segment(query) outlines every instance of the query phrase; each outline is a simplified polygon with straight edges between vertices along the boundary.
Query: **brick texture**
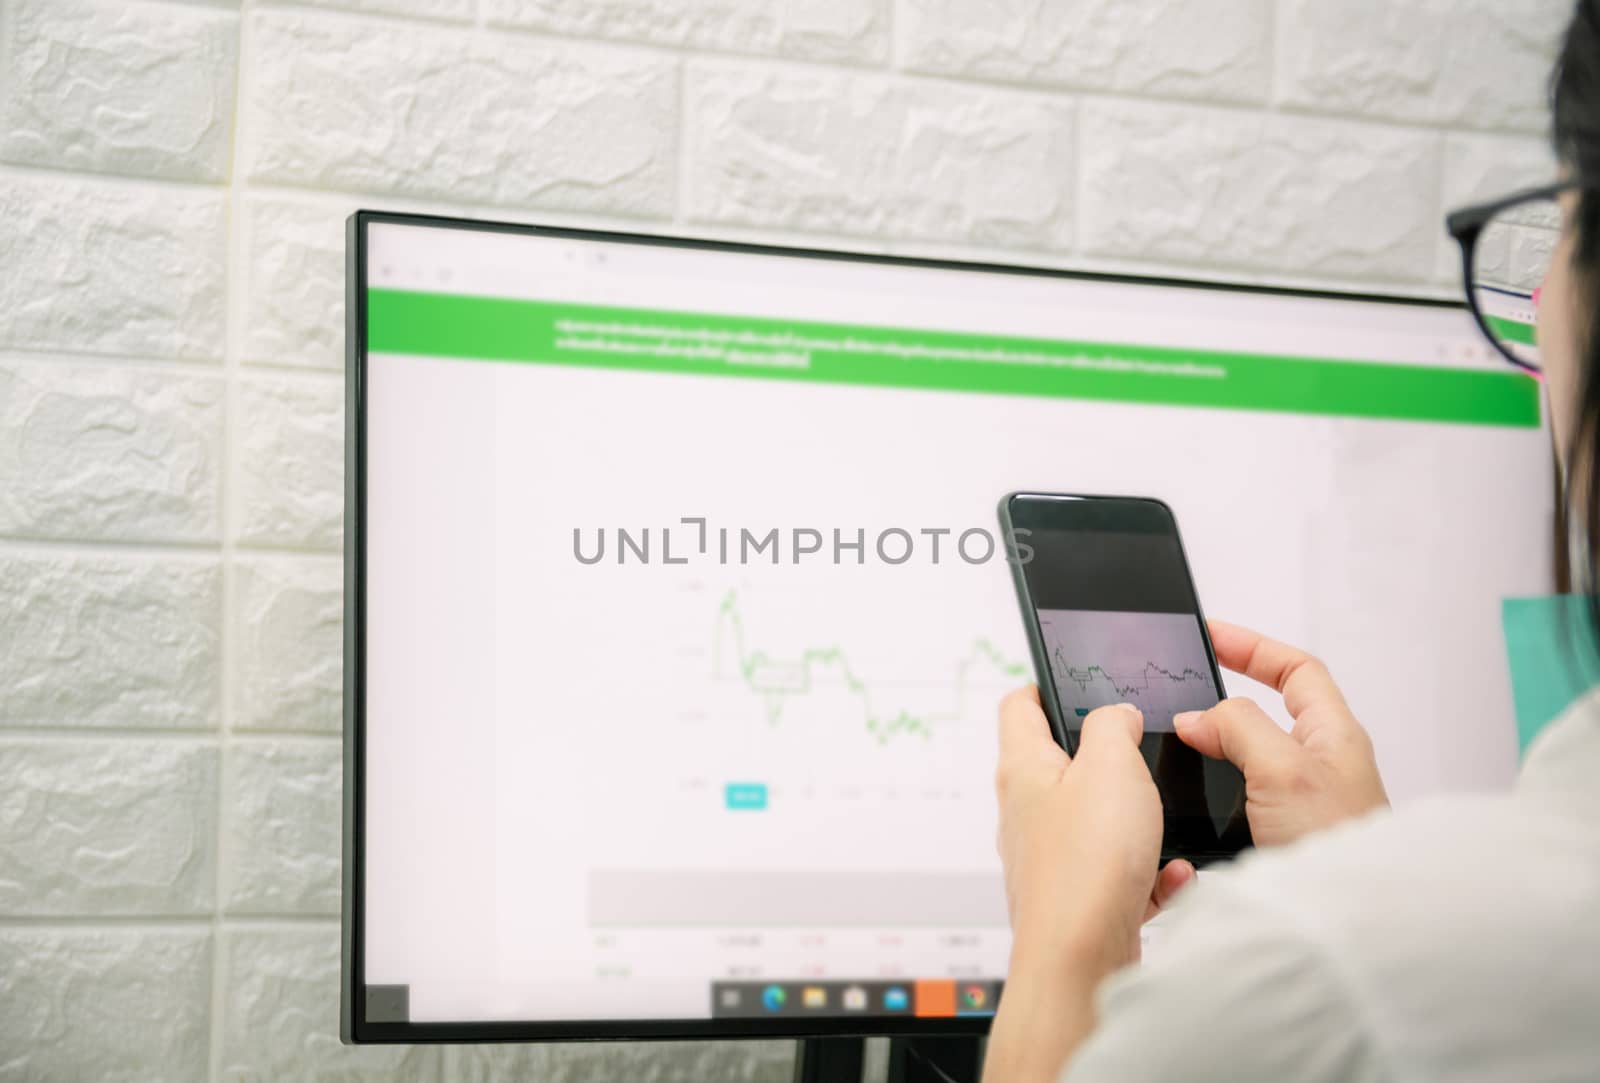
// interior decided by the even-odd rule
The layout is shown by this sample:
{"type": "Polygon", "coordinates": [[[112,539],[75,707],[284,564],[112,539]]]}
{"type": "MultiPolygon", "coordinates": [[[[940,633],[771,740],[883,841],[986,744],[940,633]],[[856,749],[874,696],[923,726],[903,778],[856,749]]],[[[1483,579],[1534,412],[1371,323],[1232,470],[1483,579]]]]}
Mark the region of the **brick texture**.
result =
{"type": "Polygon", "coordinates": [[[341,8],[353,11],[369,12],[457,21],[469,21],[473,12],[473,0],[309,0],[310,3],[329,8],[341,8]]]}
{"type": "Polygon", "coordinates": [[[212,376],[190,376],[117,368],[6,363],[0,359],[0,492],[0,533],[23,536],[138,541],[206,542],[220,539],[224,381],[212,376]]]}
{"type": "Polygon", "coordinates": [[[550,32],[695,47],[700,49],[772,54],[817,60],[867,63],[885,60],[889,48],[889,0],[810,0],[802,5],[785,0],[483,0],[491,21],[550,32]]]}
{"type": "Polygon", "coordinates": [[[0,593],[8,602],[0,611],[0,684],[0,724],[48,727],[98,726],[184,728],[213,727],[218,719],[221,609],[221,573],[215,560],[63,556],[0,550],[0,593]]]}
{"type": "Polygon", "coordinates": [[[458,1047],[446,1051],[445,1077],[453,1083],[495,1083],[508,1077],[552,1083],[583,1083],[603,1079],[624,1079],[641,1083],[696,1083],[701,1080],[734,1079],[756,1083],[787,1083],[794,1078],[793,1043],[781,1041],[726,1043],[700,1041],[616,1046],[603,1050],[581,1045],[554,1045],[507,1047],[458,1047]]]}
{"type": "Polygon", "coordinates": [[[98,1083],[196,1083],[206,1079],[212,967],[211,937],[206,930],[152,928],[60,929],[4,927],[0,929],[0,1048],[0,1078],[22,1081],[94,1080],[98,1083]]]}
{"type": "Polygon", "coordinates": [[[1441,140],[1433,133],[1375,129],[1364,125],[1218,110],[1173,108],[1129,103],[1095,103],[1084,111],[1084,249],[1108,256],[1128,251],[1142,251],[1173,262],[1368,278],[1424,279],[1431,273],[1441,223],[1435,196],[1439,183],[1441,140]]]}
{"type": "Polygon", "coordinates": [[[252,90],[242,107],[251,135],[244,148],[244,169],[251,180],[501,204],[665,217],[671,214],[674,189],[676,66],[663,58],[629,50],[553,45],[530,37],[379,24],[299,12],[266,12],[255,17],[249,47],[252,90]]]}
{"type": "Polygon", "coordinates": [[[261,545],[339,549],[342,537],[343,499],[343,393],[341,384],[330,380],[261,376],[240,383],[237,389],[237,413],[240,429],[234,475],[230,480],[239,509],[238,540],[261,545]]]}
{"type": "Polygon", "coordinates": [[[208,912],[212,906],[216,836],[217,769],[215,749],[201,742],[144,740],[103,743],[80,741],[8,741],[0,744],[0,869],[0,913],[24,915],[153,913],[180,914],[208,912]]]}
{"type": "Polygon", "coordinates": [[[248,362],[342,370],[344,359],[344,229],[346,210],[273,199],[255,199],[248,203],[242,213],[243,301],[240,354],[248,362]]]}
{"type": "Polygon", "coordinates": [[[275,739],[234,743],[228,751],[225,780],[223,905],[230,910],[248,913],[337,914],[340,892],[341,755],[336,741],[275,739]]]}
{"type": "Polygon", "coordinates": [[[1281,62],[1285,101],[1319,111],[1476,127],[1542,132],[1548,121],[1544,92],[1551,56],[1550,46],[1572,10],[1570,5],[1531,0],[1344,0],[1336,5],[1311,0],[1290,0],[1284,5],[1281,62]]]}
{"type": "Polygon", "coordinates": [[[752,65],[705,65],[692,70],[687,93],[690,114],[688,215],[698,221],[888,237],[962,241],[997,246],[1065,248],[1072,236],[1073,106],[1067,101],[995,90],[836,73],[771,71],[752,65]]]}
{"type": "Polygon", "coordinates": [[[1441,227],[1446,207],[1551,177],[1543,82],[1569,3],[1552,0],[698,0],[0,0],[0,631],[0,1080],[205,1081],[752,1081],[790,1078],[792,1042],[346,1049],[337,1042],[343,495],[344,217],[361,206],[1078,266],[1455,295],[1458,260],[1441,227]]]}
{"type": "Polygon", "coordinates": [[[235,727],[337,733],[341,724],[343,596],[341,564],[335,556],[241,561],[234,573],[231,635],[237,644],[234,716],[235,727]]]}
{"type": "Polygon", "coordinates": [[[0,65],[14,91],[0,98],[0,157],[15,162],[188,180],[218,180],[227,177],[238,41],[237,13],[146,2],[62,0],[22,0],[9,15],[9,26],[0,30],[0,65]]]}
{"type": "Polygon", "coordinates": [[[1265,102],[1270,90],[1272,6],[1269,0],[1161,0],[1134,4],[1109,0],[908,0],[903,4],[905,63],[910,70],[1021,83],[1170,96],[1197,96],[1219,101],[1265,102]]]}
{"type": "Polygon", "coordinates": [[[170,189],[103,181],[83,181],[40,174],[0,175],[0,297],[5,298],[5,318],[0,321],[0,346],[106,354],[129,354],[199,360],[219,359],[224,351],[224,201],[217,192],[201,189],[170,189]]]}

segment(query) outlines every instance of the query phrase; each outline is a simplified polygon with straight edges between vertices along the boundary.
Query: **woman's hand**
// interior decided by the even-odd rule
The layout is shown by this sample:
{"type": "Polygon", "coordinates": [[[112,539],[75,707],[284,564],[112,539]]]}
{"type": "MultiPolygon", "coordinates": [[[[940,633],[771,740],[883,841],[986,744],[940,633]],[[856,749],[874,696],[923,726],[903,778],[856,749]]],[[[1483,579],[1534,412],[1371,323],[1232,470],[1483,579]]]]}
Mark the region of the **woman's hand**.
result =
{"type": "Polygon", "coordinates": [[[1228,759],[1245,774],[1246,811],[1255,844],[1266,846],[1282,844],[1388,803],[1367,733],[1352,714],[1323,663],[1304,652],[1235,625],[1210,620],[1208,626],[1218,661],[1226,668],[1277,689],[1295,723],[1287,734],[1250,699],[1233,697],[1204,712],[1183,712],[1173,719],[1179,738],[1208,757],[1228,759]]]}
{"type": "Polygon", "coordinates": [[[1085,954],[1112,968],[1137,958],[1139,925],[1194,876],[1188,862],[1174,862],[1156,875],[1163,827],[1159,796],[1139,747],[1143,717],[1130,705],[1101,707],[1085,718],[1076,758],[1070,758],[1053,739],[1034,685],[1010,694],[1001,705],[1000,761],[996,777],[1000,814],[1000,845],[1016,953],[1055,959],[1066,953],[1083,963],[1085,954]]]}
{"type": "Polygon", "coordinates": [[[1085,718],[1077,755],[1071,759],[1053,740],[1035,687],[1008,695],[1001,708],[1000,761],[996,779],[1000,811],[1000,846],[1013,931],[1013,950],[1005,990],[990,1035],[984,1078],[1009,1083],[1054,1081],[1072,1051],[1093,1026],[1093,991],[1107,974],[1139,957],[1139,925],[1195,875],[1188,862],[1173,862],[1157,873],[1163,827],[1159,796],[1139,747],[1143,718],[1129,704],[1098,708],[1085,718]]]}

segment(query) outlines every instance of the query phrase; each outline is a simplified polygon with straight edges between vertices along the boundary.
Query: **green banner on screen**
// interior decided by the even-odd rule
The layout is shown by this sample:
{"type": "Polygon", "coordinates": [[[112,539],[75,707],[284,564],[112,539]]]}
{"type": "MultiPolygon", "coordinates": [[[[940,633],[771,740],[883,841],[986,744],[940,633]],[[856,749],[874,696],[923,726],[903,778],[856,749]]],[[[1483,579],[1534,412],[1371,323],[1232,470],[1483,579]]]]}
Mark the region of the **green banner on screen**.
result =
{"type": "Polygon", "coordinates": [[[1532,346],[1536,345],[1537,332],[1535,324],[1488,314],[1485,319],[1492,330],[1501,337],[1506,340],[1532,346]]]}
{"type": "Polygon", "coordinates": [[[372,288],[368,294],[368,349],[373,352],[701,375],[915,389],[1055,397],[1148,404],[1537,428],[1541,420],[1537,382],[1521,373],[1076,341],[601,306],[372,288]]]}

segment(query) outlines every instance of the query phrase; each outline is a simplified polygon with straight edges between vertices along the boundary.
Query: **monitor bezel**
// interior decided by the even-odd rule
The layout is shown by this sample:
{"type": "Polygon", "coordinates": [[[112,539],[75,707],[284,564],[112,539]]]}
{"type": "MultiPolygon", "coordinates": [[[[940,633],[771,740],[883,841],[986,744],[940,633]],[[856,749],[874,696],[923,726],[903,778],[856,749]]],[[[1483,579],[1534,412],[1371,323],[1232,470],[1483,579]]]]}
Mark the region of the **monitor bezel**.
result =
{"type": "Polygon", "coordinates": [[[992,1017],[975,1015],[939,1018],[869,1016],[740,1018],[486,1021],[468,1022],[368,1022],[363,1018],[364,873],[366,513],[366,252],[368,228],[374,224],[392,224],[683,249],[1030,277],[1466,310],[1465,302],[1438,298],[1093,271],[874,253],[570,227],[510,223],[436,215],[358,210],[346,220],[345,483],[343,724],[343,826],[341,928],[341,1038],[351,1044],[518,1042],[588,1040],[749,1039],[852,1037],[954,1037],[987,1035],[992,1017]]]}

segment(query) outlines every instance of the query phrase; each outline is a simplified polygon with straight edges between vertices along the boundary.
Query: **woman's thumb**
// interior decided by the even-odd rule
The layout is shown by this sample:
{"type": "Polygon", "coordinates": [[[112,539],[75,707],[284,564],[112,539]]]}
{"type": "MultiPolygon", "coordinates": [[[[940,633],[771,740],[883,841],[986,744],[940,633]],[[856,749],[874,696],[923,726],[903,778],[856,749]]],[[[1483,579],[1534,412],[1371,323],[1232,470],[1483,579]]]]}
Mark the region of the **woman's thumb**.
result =
{"type": "Polygon", "coordinates": [[[1095,747],[1130,743],[1137,748],[1143,732],[1143,717],[1138,708],[1128,702],[1096,708],[1084,720],[1080,740],[1080,754],[1095,747]]]}
{"type": "Polygon", "coordinates": [[[1300,746],[1286,733],[1253,701],[1242,697],[1235,697],[1223,701],[1206,711],[1181,712],[1173,717],[1174,728],[1180,739],[1206,756],[1230,761],[1249,777],[1253,765],[1258,771],[1271,760],[1298,755],[1300,746]]]}

